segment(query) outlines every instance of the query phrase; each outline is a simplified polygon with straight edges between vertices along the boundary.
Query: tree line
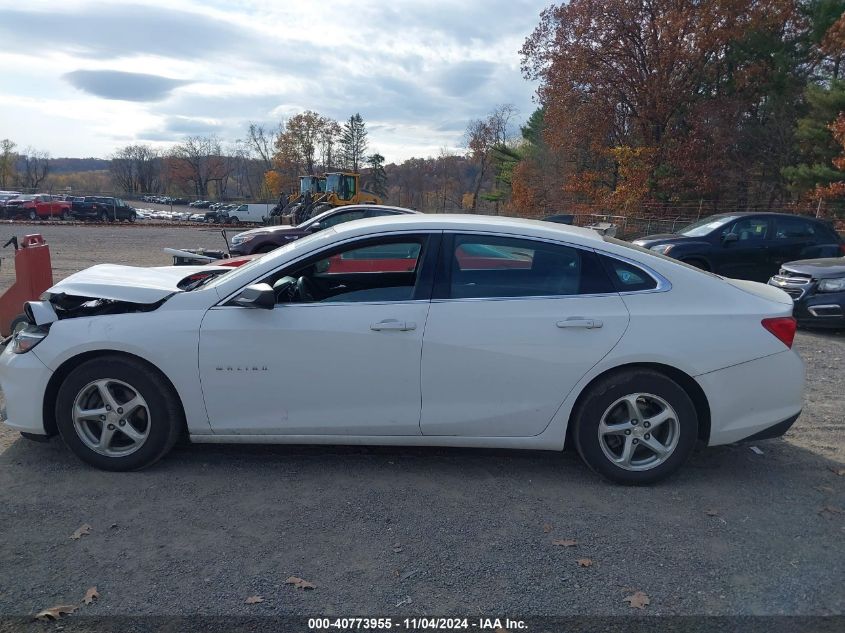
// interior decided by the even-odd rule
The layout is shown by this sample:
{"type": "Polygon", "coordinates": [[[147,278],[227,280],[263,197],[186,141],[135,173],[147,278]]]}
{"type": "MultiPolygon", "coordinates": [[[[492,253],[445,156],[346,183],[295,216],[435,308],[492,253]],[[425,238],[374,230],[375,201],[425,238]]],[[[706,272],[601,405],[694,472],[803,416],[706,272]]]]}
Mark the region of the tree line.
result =
{"type": "Polygon", "coordinates": [[[842,76],[845,51],[845,2],[841,0],[603,0],[574,0],[550,7],[542,13],[540,23],[521,49],[524,76],[539,82],[539,107],[526,124],[512,176],[512,204],[516,212],[586,207],[624,213],[651,203],[674,204],[702,200],[715,209],[773,208],[781,205],[833,201],[843,181],[842,163],[833,161],[841,151],[841,114],[845,109],[845,83],[842,76]]]}

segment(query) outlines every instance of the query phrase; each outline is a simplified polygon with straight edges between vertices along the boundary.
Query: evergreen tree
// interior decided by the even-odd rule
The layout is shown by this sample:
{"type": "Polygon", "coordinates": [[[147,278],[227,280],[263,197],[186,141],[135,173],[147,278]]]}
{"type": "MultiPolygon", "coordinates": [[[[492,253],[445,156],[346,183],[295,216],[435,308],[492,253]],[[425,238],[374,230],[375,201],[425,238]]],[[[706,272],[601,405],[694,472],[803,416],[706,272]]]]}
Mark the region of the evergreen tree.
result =
{"type": "Polygon", "coordinates": [[[783,174],[790,184],[790,188],[797,193],[801,194],[812,190],[819,186],[823,187],[838,179],[840,175],[831,162],[838,154],[840,147],[836,142],[831,131],[830,126],[839,113],[845,111],[845,81],[832,81],[829,86],[809,85],[806,90],[805,95],[808,110],[806,116],[799,119],[795,133],[800,161],[797,165],[784,168],[783,174]]]}
{"type": "Polygon", "coordinates": [[[365,153],[368,145],[366,128],[360,113],[356,113],[347,120],[344,125],[341,137],[340,146],[341,154],[345,167],[355,172],[359,172],[359,167],[364,160],[365,153]]]}
{"type": "Polygon", "coordinates": [[[368,157],[367,163],[371,170],[371,191],[383,199],[387,196],[387,188],[388,180],[384,165],[385,157],[376,152],[368,157]]]}

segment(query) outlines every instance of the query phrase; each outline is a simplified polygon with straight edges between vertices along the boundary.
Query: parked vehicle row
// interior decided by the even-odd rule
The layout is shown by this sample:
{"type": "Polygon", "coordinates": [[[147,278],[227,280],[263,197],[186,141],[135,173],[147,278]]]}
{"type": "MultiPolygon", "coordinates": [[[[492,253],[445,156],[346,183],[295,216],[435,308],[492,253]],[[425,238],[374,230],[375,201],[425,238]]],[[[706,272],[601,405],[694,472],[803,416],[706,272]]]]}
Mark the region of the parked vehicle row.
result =
{"type": "Polygon", "coordinates": [[[678,233],[648,236],[633,241],[638,245],[726,277],[766,282],[785,291],[794,300],[794,315],[802,326],[833,328],[845,328],[845,241],[827,222],[815,218],[778,213],[736,213],[710,216],[681,229],[678,233]]]}

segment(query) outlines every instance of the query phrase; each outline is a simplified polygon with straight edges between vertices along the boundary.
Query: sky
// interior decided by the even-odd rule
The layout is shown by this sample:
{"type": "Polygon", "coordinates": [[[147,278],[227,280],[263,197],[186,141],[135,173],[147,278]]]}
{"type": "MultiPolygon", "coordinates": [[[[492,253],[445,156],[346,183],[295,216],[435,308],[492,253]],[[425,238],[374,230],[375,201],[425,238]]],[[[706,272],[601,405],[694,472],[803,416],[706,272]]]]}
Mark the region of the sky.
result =
{"type": "Polygon", "coordinates": [[[53,157],[108,157],[116,148],[132,143],[146,143],[165,148],[190,135],[216,135],[226,143],[244,137],[249,121],[273,125],[307,108],[342,121],[359,111],[368,126],[370,152],[379,151],[389,162],[438,155],[442,148],[460,152],[466,122],[484,116],[500,103],[515,104],[522,121],[532,113],[535,85],[521,77],[519,47],[536,26],[548,0],[319,0],[157,0],[108,2],[81,0],[0,0],[0,137],[16,141],[19,150],[29,146],[50,152],[53,157]]]}

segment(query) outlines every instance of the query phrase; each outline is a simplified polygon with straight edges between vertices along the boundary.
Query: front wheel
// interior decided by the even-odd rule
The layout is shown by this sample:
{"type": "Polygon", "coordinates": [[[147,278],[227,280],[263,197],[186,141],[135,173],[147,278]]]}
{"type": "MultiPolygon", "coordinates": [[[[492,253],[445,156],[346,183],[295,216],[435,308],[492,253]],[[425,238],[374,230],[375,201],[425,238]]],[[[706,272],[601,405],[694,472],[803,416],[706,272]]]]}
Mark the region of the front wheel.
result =
{"type": "Polygon", "coordinates": [[[29,219],[32,221],[34,221],[38,219],[38,216],[35,210],[31,210],[29,213],[29,219]]]}
{"type": "Polygon", "coordinates": [[[71,214],[69,210],[65,209],[66,210],[63,210],[61,215],[61,219],[65,221],[70,221],[72,218],[71,214]]]}
{"type": "Polygon", "coordinates": [[[102,211],[100,214],[100,218],[101,222],[107,222],[111,219],[106,211],[102,211]]]}
{"type": "Polygon", "coordinates": [[[131,223],[135,223],[137,219],[137,214],[133,212],[133,213],[129,215],[128,220],[131,223]]]}
{"type": "Polygon", "coordinates": [[[64,441],[76,455],[89,464],[105,470],[116,471],[136,470],[154,464],[171,449],[184,428],[184,416],[178,399],[169,383],[155,370],[135,360],[114,356],[106,356],[84,362],[69,375],[61,385],[56,399],[55,412],[58,430],[64,441]]]}
{"type": "Polygon", "coordinates": [[[698,435],[698,417],[694,404],[684,389],[664,374],[648,369],[629,369],[613,373],[597,381],[581,401],[573,417],[573,439],[579,453],[588,466],[613,481],[624,484],[646,484],[655,482],[671,475],[687,460],[695,445],[698,435]]]}

